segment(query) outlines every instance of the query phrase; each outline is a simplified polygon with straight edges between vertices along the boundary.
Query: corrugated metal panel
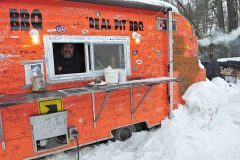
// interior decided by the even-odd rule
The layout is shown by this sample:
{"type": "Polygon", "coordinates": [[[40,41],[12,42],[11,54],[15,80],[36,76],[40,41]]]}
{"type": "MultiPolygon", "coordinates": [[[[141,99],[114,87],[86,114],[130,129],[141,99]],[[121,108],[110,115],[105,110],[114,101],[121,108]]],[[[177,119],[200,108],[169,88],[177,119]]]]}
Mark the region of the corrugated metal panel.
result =
{"type": "Polygon", "coordinates": [[[127,1],[119,0],[64,0],[67,1],[82,2],[86,3],[90,3],[103,5],[107,5],[123,7],[132,8],[142,9],[149,10],[165,12],[167,11],[167,7],[163,6],[160,6],[152,4],[148,4],[140,2],[127,1]]]}

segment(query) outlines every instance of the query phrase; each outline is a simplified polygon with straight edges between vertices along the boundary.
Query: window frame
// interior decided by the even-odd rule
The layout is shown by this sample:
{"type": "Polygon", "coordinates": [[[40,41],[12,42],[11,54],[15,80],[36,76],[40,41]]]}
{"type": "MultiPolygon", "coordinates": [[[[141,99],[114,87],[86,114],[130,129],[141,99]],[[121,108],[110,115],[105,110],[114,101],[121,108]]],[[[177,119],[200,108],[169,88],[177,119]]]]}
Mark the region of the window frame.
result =
{"type": "Polygon", "coordinates": [[[132,74],[131,73],[130,58],[130,37],[128,36],[79,36],[59,35],[44,35],[44,48],[45,52],[46,70],[46,79],[48,83],[53,83],[51,84],[66,82],[84,80],[94,79],[103,76],[103,70],[94,71],[94,44],[123,44],[123,48],[125,64],[125,70],[128,75],[132,74]],[[53,50],[53,43],[84,43],[86,72],[84,73],[75,73],[69,74],[55,75],[54,57],[53,50]]]}
{"type": "MultiPolygon", "coordinates": [[[[156,27],[157,31],[167,32],[168,31],[168,19],[167,18],[157,17],[156,22],[156,27]],[[159,24],[161,20],[166,21],[166,23],[167,21],[166,26],[167,24],[166,29],[161,29],[159,28],[159,24]]],[[[175,24],[175,30],[174,28],[174,24],[173,25],[173,29],[171,29],[175,32],[177,32],[177,20],[176,19],[172,19],[173,23],[176,23],[175,24]]]]}
{"type": "Polygon", "coordinates": [[[93,56],[90,57],[93,57],[93,70],[97,69],[96,68],[96,66],[94,62],[95,62],[95,58],[94,60],[95,56],[94,51],[95,50],[94,45],[97,44],[97,45],[102,44],[107,45],[112,44],[116,44],[114,45],[119,44],[123,45],[123,53],[124,59],[125,61],[125,57],[126,57],[124,53],[125,53],[125,48],[123,43],[113,42],[114,43],[104,42],[100,42],[96,43],[92,43],[92,47],[93,49],[92,54],[93,52],[93,56]]]}
{"type": "Polygon", "coordinates": [[[40,63],[41,67],[41,72],[43,76],[45,75],[44,70],[44,65],[45,61],[43,60],[33,60],[31,61],[24,61],[20,62],[22,63],[23,66],[24,64],[25,79],[25,84],[22,86],[25,88],[30,87],[32,84],[31,80],[32,76],[32,72],[31,67],[33,65],[39,65],[40,63]]]}

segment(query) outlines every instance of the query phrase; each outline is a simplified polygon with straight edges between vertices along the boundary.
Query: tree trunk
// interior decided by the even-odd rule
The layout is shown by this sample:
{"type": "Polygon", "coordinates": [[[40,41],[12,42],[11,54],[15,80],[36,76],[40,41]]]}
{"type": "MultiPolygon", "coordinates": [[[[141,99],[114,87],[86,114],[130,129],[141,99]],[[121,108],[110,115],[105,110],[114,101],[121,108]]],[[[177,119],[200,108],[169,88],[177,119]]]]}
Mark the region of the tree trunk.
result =
{"type": "Polygon", "coordinates": [[[228,31],[230,32],[238,27],[238,22],[237,18],[238,19],[237,17],[234,0],[227,0],[227,4],[228,16],[228,22],[229,20],[228,25],[228,31]]]}
{"type": "Polygon", "coordinates": [[[225,30],[224,17],[223,9],[222,0],[217,0],[217,13],[218,25],[221,32],[225,33],[225,30]]]}
{"type": "Polygon", "coordinates": [[[239,5],[238,0],[233,1],[235,2],[235,21],[237,22],[235,22],[237,25],[238,28],[238,19],[239,5]]]}

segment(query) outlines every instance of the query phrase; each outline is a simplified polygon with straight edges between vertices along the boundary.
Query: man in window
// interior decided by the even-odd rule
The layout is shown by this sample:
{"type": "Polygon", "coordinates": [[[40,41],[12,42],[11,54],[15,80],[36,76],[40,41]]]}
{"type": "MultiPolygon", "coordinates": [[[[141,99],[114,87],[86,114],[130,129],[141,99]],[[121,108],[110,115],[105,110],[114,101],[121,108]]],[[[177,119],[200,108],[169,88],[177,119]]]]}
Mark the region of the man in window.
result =
{"type": "Polygon", "coordinates": [[[77,53],[75,48],[74,44],[70,43],[66,43],[64,44],[63,44],[61,49],[60,52],[61,53],[56,54],[54,58],[55,72],[56,75],[60,74],[64,74],[79,73],[85,72],[85,60],[84,56],[80,56],[85,54],[84,53],[80,55],[80,53],[77,53]]]}

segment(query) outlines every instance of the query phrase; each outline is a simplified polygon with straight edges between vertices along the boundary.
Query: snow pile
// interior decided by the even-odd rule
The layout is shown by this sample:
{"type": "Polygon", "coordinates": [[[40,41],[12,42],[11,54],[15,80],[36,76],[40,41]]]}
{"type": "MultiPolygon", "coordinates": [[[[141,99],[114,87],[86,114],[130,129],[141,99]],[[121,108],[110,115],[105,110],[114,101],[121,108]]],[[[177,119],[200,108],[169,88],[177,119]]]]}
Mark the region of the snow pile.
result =
{"type": "Polygon", "coordinates": [[[221,33],[217,33],[216,35],[212,37],[208,37],[200,40],[198,40],[198,44],[201,46],[206,47],[212,44],[226,44],[235,40],[240,36],[240,27],[235,30],[234,30],[228,34],[221,33]]]}
{"type": "Polygon", "coordinates": [[[198,59],[199,68],[202,69],[204,69],[205,68],[201,62],[201,61],[202,60],[198,59]]]}
{"type": "MultiPolygon", "coordinates": [[[[224,92],[221,94],[214,95],[217,93],[221,93],[222,89],[214,83],[199,82],[201,83],[194,84],[187,90],[183,97],[183,98],[186,102],[187,107],[189,107],[190,112],[194,111],[195,112],[199,112],[203,111],[205,113],[209,110],[215,110],[219,107],[223,106],[227,103],[226,97],[225,99],[227,93],[224,92]]],[[[220,84],[225,86],[225,84],[228,85],[224,80],[219,78],[220,79],[215,80],[214,78],[214,81],[217,81],[217,84],[220,84]],[[224,83],[222,82],[223,80],[224,82],[224,83]]]]}
{"type": "MultiPolygon", "coordinates": [[[[186,92],[183,97],[186,102],[186,106],[181,106],[176,110],[174,110],[174,118],[171,120],[167,119],[162,122],[162,127],[159,129],[154,131],[148,132],[147,131],[133,134],[132,138],[124,142],[110,142],[92,147],[85,147],[80,152],[80,160],[131,160],[135,159],[142,160],[228,160],[240,160],[240,115],[240,98],[240,85],[226,83],[222,78],[216,78],[211,81],[202,82],[192,85],[186,92]]],[[[48,159],[49,160],[76,160],[76,153],[72,152],[67,154],[60,154],[48,159]]]]}

